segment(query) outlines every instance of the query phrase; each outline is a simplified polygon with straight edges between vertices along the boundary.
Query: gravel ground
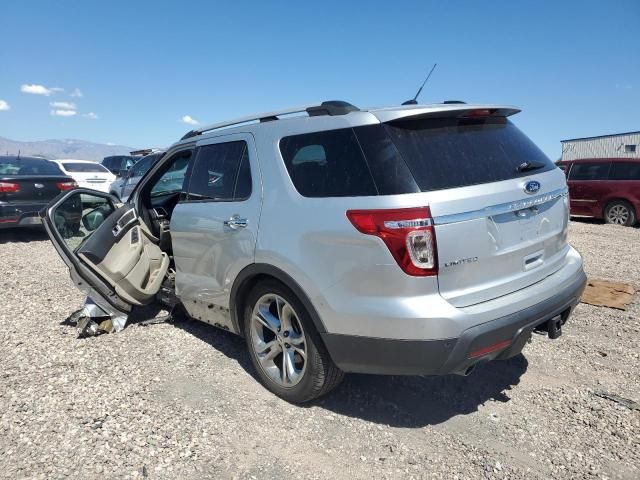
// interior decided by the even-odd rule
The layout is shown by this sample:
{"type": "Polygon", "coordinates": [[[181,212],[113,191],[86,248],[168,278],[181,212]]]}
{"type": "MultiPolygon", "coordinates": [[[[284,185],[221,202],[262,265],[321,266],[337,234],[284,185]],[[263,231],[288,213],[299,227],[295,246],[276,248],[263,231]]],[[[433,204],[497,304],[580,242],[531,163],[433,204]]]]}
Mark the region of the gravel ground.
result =
{"type": "MultiPolygon", "coordinates": [[[[0,478],[350,478],[534,478],[640,478],[640,413],[593,394],[601,389],[640,402],[640,296],[625,312],[581,304],[557,342],[536,335],[521,357],[480,367],[469,377],[416,378],[350,375],[337,391],[307,407],[292,406],[271,395],[254,380],[242,339],[193,321],[143,326],[135,322],[162,313],[150,308],[137,312],[129,327],[121,333],[77,340],[75,329],[64,320],[82,304],[83,296],[71,285],[66,268],[42,232],[0,232],[0,282],[2,297],[0,324],[0,478]]],[[[640,284],[640,230],[583,222],[571,222],[570,240],[584,256],[588,275],[640,284]]]]}

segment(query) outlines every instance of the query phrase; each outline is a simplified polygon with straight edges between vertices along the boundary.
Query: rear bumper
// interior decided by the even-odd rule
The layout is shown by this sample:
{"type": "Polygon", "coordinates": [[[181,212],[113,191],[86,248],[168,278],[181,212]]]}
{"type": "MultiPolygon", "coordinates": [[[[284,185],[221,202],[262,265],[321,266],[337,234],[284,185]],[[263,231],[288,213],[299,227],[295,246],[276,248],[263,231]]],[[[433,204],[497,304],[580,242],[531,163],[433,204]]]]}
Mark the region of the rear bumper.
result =
{"type": "Polygon", "coordinates": [[[410,375],[440,375],[454,373],[463,374],[477,362],[509,358],[520,353],[535,328],[560,314],[564,323],[578,302],[588,280],[581,267],[562,288],[546,300],[510,314],[476,325],[464,330],[459,337],[433,340],[405,340],[334,334],[327,333],[322,335],[325,344],[334,362],[344,371],[364,373],[410,375]],[[487,353],[482,353],[496,344],[502,347],[487,353]]]}
{"type": "Polygon", "coordinates": [[[82,182],[78,182],[78,187],[80,188],[84,188],[92,190],[94,190],[105,193],[109,193],[111,184],[110,182],[96,183],[82,182]]]}
{"type": "Polygon", "coordinates": [[[41,219],[38,212],[48,204],[45,203],[35,203],[31,204],[0,204],[0,229],[16,227],[35,226],[41,225],[41,219]]]}

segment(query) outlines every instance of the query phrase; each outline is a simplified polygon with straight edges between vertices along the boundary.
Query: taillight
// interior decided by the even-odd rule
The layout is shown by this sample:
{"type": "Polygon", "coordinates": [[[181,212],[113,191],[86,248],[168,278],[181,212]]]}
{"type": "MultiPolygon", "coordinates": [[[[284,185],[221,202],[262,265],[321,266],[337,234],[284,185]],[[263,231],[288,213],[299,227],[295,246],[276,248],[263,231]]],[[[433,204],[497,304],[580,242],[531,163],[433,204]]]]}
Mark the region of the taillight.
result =
{"type": "Polygon", "coordinates": [[[59,182],[56,184],[59,190],[62,191],[67,191],[77,187],[79,185],[74,181],[68,181],[66,182],[59,182]]]}
{"type": "Polygon", "coordinates": [[[490,116],[496,113],[497,109],[476,109],[472,110],[469,110],[464,112],[461,116],[463,118],[470,118],[485,117],[490,116]]]}
{"type": "Polygon", "coordinates": [[[435,232],[429,208],[425,207],[417,208],[372,210],[350,210],[345,213],[356,229],[365,234],[377,236],[383,240],[398,264],[407,274],[414,276],[430,276],[437,275],[437,254],[435,232]]]}
{"type": "Polygon", "coordinates": [[[21,186],[17,183],[11,182],[0,182],[0,193],[15,193],[19,192],[21,186]]]}

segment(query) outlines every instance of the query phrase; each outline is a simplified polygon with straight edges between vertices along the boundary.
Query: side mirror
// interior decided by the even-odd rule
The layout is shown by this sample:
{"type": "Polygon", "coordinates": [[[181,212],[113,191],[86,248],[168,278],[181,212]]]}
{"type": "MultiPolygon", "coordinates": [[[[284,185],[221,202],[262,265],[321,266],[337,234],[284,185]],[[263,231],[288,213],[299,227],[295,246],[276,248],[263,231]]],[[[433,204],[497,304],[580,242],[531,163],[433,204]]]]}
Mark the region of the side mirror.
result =
{"type": "Polygon", "coordinates": [[[96,229],[103,223],[106,218],[112,211],[110,205],[102,205],[94,209],[82,216],[82,223],[87,231],[92,231],[96,229]]]}

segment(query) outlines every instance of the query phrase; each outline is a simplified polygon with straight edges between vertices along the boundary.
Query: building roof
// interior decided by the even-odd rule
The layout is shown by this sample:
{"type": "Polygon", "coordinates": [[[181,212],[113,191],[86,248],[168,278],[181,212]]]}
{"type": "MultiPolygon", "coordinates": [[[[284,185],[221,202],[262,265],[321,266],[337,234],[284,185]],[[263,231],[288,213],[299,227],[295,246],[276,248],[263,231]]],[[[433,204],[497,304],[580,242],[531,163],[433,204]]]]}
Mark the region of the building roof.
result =
{"type": "Polygon", "coordinates": [[[640,131],[632,131],[630,132],[620,133],[603,135],[597,136],[585,137],[568,139],[564,140],[561,140],[561,143],[573,141],[586,140],[596,139],[603,138],[621,136],[637,134],[640,134],[640,131]]]}

